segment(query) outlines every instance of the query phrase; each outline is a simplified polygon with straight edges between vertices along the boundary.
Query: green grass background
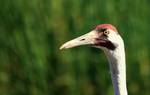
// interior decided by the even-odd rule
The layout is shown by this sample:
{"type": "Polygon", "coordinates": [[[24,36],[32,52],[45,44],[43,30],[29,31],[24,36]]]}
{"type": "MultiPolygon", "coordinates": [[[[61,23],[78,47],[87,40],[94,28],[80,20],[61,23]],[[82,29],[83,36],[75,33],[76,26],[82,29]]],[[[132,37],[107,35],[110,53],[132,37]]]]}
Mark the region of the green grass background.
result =
{"type": "Polygon", "coordinates": [[[120,34],[123,38],[125,43],[126,50],[127,70],[127,79],[128,91],[129,95],[150,95],[150,0],[0,0],[0,95],[113,95],[113,89],[110,75],[108,62],[102,51],[98,49],[89,47],[79,47],[71,49],[64,51],[60,51],[59,48],[64,42],[81,35],[86,33],[92,30],[97,24],[106,23],[110,23],[116,26],[120,34]]]}

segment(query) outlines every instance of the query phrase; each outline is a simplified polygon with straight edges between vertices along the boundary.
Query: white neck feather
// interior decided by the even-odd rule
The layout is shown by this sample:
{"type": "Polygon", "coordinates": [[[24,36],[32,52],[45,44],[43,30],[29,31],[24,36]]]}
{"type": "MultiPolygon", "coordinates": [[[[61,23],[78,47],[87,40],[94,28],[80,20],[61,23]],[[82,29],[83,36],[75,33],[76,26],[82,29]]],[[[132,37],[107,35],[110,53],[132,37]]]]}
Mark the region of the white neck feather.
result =
{"type": "Polygon", "coordinates": [[[105,49],[104,51],[109,61],[110,68],[112,81],[113,82],[113,86],[115,91],[115,95],[127,95],[126,79],[126,70],[125,57],[124,44],[122,40],[121,41],[119,45],[115,50],[111,50],[105,49]]]}

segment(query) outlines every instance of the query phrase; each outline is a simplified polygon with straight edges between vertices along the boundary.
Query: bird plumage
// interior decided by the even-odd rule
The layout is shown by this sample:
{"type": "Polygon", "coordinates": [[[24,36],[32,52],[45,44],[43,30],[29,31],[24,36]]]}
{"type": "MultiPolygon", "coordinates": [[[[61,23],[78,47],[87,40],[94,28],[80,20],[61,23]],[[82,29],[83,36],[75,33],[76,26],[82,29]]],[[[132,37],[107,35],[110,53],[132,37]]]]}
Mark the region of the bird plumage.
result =
{"type": "Polygon", "coordinates": [[[119,34],[117,30],[113,25],[109,24],[99,24],[101,25],[97,25],[95,29],[88,33],[84,35],[67,42],[60,47],[60,49],[65,49],[74,47],[82,45],[90,45],[94,47],[102,49],[105,53],[109,62],[110,70],[111,72],[111,76],[113,84],[115,95],[127,95],[126,78],[126,73],[125,56],[124,44],[123,40],[119,34]]]}
{"type": "Polygon", "coordinates": [[[123,40],[121,42],[121,37],[120,39],[120,43],[115,50],[104,49],[104,51],[106,55],[109,62],[111,74],[111,76],[113,84],[115,95],[127,95],[126,79],[126,69],[125,58],[125,54],[123,40]]]}

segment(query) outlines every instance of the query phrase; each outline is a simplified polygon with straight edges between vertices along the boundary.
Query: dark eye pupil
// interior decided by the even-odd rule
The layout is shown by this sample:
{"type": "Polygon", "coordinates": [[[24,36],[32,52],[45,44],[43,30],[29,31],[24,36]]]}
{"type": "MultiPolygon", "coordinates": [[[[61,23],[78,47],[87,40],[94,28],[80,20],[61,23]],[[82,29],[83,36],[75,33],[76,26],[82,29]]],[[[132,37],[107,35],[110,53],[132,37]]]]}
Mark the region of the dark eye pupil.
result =
{"type": "Polygon", "coordinates": [[[105,34],[109,33],[107,32],[109,31],[104,31],[105,34]]]}

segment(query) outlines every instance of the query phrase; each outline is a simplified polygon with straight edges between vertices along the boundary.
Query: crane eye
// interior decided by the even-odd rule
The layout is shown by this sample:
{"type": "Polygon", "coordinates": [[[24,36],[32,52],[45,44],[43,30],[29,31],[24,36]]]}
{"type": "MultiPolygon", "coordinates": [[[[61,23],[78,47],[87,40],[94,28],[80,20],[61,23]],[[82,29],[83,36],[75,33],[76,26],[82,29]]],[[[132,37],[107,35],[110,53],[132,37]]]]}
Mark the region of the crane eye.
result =
{"type": "Polygon", "coordinates": [[[109,31],[107,30],[103,32],[106,36],[107,35],[109,34],[109,31]]]}

